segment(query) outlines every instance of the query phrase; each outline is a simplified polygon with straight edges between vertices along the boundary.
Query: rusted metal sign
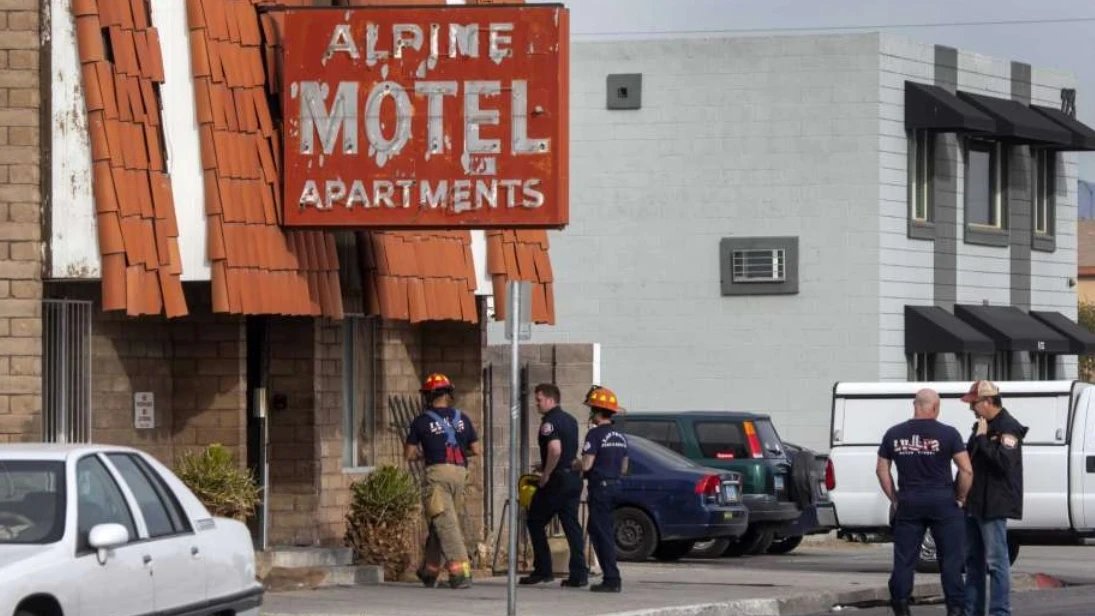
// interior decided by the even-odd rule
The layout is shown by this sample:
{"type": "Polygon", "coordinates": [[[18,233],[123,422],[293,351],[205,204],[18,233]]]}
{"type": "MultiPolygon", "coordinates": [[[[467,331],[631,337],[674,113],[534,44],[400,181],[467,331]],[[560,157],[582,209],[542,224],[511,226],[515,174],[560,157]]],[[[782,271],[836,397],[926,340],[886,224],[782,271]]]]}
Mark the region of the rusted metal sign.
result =
{"type": "Polygon", "coordinates": [[[560,228],[568,223],[568,11],[560,5],[510,5],[288,10],[284,15],[283,70],[285,225],[295,226],[414,228],[495,227],[560,228]]]}

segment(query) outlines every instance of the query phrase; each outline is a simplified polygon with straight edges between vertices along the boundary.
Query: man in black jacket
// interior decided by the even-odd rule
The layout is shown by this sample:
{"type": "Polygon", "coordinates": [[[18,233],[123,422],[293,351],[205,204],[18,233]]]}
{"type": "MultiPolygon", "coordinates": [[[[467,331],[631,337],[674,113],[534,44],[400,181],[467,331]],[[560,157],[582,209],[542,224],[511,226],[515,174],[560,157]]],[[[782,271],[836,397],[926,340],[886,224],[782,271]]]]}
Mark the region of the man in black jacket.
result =
{"type": "Polygon", "coordinates": [[[1007,539],[1007,519],[1022,519],[1023,507],[1023,479],[1022,444],[1028,428],[1019,423],[1003,406],[998,388],[990,381],[978,380],[961,400],[969,404],[977,419],[967,446],[973,466],[973,484],[968,496],[967,513],[966,610],[968,616],[980,616],[986,613],[986,570],[991,582],[988,604],[990,616],[1010,616],[1010,562],[1007,539]]]}

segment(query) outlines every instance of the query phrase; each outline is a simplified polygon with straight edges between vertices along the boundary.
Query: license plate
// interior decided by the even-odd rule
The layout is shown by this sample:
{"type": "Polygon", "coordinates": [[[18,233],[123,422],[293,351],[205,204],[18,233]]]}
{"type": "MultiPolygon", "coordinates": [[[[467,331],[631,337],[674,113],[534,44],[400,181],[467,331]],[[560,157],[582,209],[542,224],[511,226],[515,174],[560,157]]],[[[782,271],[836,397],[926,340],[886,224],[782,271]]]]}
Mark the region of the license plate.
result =
{"type": "Polygon", "coordinates": [[[775,475],[775,488],[778,492],[785,489],[784,478],[782,475],[775,475]]]}
{"type": "Polygon", "coordinates": [[[735,501],[738,497],[738,493],[737,486],[730,484],[726,484],[723,486],[724,496],[727,502],[731,502],[735,501]]]}

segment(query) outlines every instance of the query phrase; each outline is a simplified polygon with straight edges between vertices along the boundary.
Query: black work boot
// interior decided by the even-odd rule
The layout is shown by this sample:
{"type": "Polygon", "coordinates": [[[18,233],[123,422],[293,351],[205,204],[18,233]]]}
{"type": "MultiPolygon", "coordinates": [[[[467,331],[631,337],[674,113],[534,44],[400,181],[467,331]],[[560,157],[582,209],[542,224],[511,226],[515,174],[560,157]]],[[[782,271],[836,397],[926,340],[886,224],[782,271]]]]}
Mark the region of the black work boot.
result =
{"type": "Polygon", "coordinates": [[[620,584],[618,583],[611,584],[602,582],[603,583],[596,584],[590,587],[590,591],[601,593],[620,593],[622,589],[620,584]]]}
{"type": "Polygon", "coordinates": [[[580,588],[584,587],[588,585],[588,579],[580,579],[568,578],[563,580],[560,584],[561,587],[574,588],[580,588]]]}
{"type": "Polygon", "coordinates": [[[962,606],[950,606],[947,610],[947,616],[966,616],[966,609],[962,606]]]}
{"type": "Polygon", "coordinates": [[[438,574],[436,571],[431,572],[424,567],[423,567],[416,570],[416,575],[423,585],[429,588],[433,588],[437,586],[438,574]]]}
{"type": "Polygon", "coordinates": [[[912,616],[909,606],[908,601],[904,600],[893,600],[891,603],[894,615],[895,616],[912,616]]]}

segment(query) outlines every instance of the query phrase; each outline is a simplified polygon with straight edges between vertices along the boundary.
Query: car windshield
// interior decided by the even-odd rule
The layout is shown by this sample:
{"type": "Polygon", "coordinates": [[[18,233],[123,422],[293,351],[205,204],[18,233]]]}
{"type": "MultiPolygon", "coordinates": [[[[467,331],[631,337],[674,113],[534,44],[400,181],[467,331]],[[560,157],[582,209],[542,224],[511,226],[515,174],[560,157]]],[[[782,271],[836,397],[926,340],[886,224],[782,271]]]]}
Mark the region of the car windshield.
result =
{"type": "Polygon", "coordinates": [[[0,545],[11,544],[46,544],[58,541],[64,533],[64,463],[55,461],[0,460],[0,545]]]}
{"type": "Polygon", "coordinates": [[[629,448],[636,450],[649,459],[653,463],[670,468],[687,469],[693,469],[702,468],[697,463],[665,447],[639,436],[628,434],[627,437],[629,448]]]}

